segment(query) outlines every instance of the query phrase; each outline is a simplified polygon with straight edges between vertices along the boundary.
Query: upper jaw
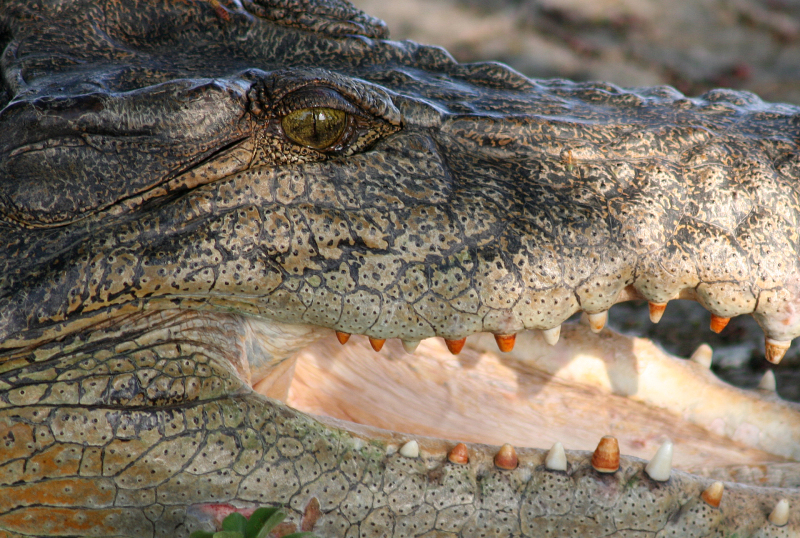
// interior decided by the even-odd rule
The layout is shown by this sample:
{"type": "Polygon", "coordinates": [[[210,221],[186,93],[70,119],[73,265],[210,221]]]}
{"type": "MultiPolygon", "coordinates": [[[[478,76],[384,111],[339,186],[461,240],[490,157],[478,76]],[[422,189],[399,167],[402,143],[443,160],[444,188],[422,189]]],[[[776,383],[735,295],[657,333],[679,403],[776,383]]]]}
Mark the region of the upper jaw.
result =
{"type": "MultiPolygon", "coordinates": [[[[347,76],[327,81],[350,99],[366,94],[358,103],[395,131],[366,152],[345,158],[331,156],[287,166],[252,165],[244,156],[260,151],[251,138],[232,147],[226,156],[234,168],[202,185],[193,168],[183,177],[192,186],[184,195],[161,205],[103,213],[85,220],[83,231],[105,257],[139,260],[148,282],[158,283],[161,273],[174,275],[174,286],[143,285],[128,292],[129,300],[147,296],[147,302],[186,300],[212,294],[214,305],[287,322],[319,324],[347,333],[363,333],[380,340],[397,336],[410,343],[438,334],[454,342],[484,330],[505,338],[530,327],[554,332],[571,314],[583,309],[599,325],[611,304],[643,297],[657,310],[674,298],[694,298],[710,310],[716,322],[751,311],[767,334],[767,357],[777,363],[788,342],[800,331],[796,264],[788,222],[798,217],[782,179],[765,162],[722,165],[711,150],[733,137],[705,113],[701,100],[679,110],[707,126],[700,136],[692,125],[677,129],[653,158],[638,152],[635,142],[664,135],[658,126],[639,121],[631,130],[627,96],[635,96],[637,106],[664,112],[677,96],[655,97],[602,88],[606,116],[591,122],[589,99],[597,99],[598,87],[557,83],[515,91],[515,102],[502,113],[491,113],[477,96],[469,113],[442,112],[437,122],[428,122],[429,100],[363,85],[348,90],[347,76]],[[761,205],[763,194],[746,190],[712,197],[693,184],[726,166],[731,177],[756,174],[776,192],[770,205],[761,205]],[[107,245],[138,231],[126,221],[133,214],[146,224],[168,219],[177,225],[166,233],[144,238],[149,248],[121,243],[109,252],[107,245]],[[220,248],[232,259],[250,261],[221,268],[233,278],[204,275],[220,248]],[[745,218],[732,230],[726,210],[732,203],[745,218]],[[302,288],[312,306],[288,298],[302,288]],[[204,239],[189,245],[184,239],[200,230],[204,239]],[[575,147],[575,137],[593,142],[575,147]],[[553,121],[556,110],[571,110],[553,121]],[[166,245],[176,254],[162,256],[166,245]]],[[[114,295],[118,304],[125,303],[124,279],[90,288],[78,280],[73,297],[114,295]]],[[[47,259],[43,271],[84,272],[87,264],[78,247],[54,265],[47,259]]],[[[768,159],[777,149],[751,143],[753,158],[768,159]]],[[[743,131],[757,106],[739,105],[743,131]]],[[[311,83],[300,72],[292,84],[305,88],[311,83]]],[[[465,94],[492,93],[475,87],[465,94]]],[[[256,91],[250,101],[268,98],[256,91]]],[[[60,308],[71,308],[67,299],[58,302],[60,308]]]]}

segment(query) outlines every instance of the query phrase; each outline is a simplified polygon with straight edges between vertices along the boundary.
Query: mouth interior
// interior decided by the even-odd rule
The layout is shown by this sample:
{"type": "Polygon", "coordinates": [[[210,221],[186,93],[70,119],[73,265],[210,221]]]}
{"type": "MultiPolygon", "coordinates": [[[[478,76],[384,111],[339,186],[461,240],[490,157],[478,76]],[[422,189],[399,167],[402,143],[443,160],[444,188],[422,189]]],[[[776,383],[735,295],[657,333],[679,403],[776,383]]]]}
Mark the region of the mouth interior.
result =
{"type": "MultiPolygon", "coordinates": [[[[439,337],[423,341],[413,355],[405,353],[399,341],[388,340],[380,354],[372,351],[366,337],[354,335],[346,345],[339,345],[331,330],[330,335],[301,350],[292,362],[288,360],[270,388],[260,383],[256,390],[282,400],[291,407],[310,414],[349,422],[357,430],[356,424],[390,430],[395,438],[432,437],[451,441],[501,445],[506,442],[518,447],[548,448],[558,440],[569,450],[593,450],[603,434],[618,437],[622,454],[649,460],[665,439],[670,438],[675,444],[674,467],[693,472],[708,473],[711,468],[784,462],[788,460],[743,444],[692,423],[675,414],[587,384],[566,381],[539,370],[534,362],[483,349],[487,338],[494,344],[491,335],[475,335],[469,338],[467,347],[457,356],[451,354],[439,337]]],[[[584,326],[565,324],[566,336],[588,332],[584,326]]]]}

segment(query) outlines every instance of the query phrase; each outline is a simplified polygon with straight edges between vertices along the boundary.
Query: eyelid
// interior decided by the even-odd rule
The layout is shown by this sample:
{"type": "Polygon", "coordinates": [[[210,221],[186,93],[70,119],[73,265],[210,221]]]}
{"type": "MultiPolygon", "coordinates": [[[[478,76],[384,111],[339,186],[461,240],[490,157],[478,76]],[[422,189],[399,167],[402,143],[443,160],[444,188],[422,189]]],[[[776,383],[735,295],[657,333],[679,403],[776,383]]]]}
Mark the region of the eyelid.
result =
{"type": "Polygon", "coordinates": [[[320,108],[320,107],[337,109],[362,118],[368,118],[364,111],[354,105],[335,90],[325,87],[306,87],[295,91],[285,96],[277,106],[276,111],[279,116],[283,117],[295,111],[306,108],[320,108]]]}

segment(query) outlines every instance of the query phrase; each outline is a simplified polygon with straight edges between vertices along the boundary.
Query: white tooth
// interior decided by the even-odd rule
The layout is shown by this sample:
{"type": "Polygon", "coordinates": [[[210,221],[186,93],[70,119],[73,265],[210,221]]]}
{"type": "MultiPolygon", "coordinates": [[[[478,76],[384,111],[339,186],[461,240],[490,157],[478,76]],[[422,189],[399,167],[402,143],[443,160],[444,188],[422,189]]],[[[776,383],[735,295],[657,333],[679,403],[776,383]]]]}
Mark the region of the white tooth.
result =
{"type": "Polygon", "coordinates": [[[764,390],[772,392],[776,392],[777,388],[776,384],[776,380],[773,370],[767,370],[761,379],[758,385],[758,388],[764,390]]]}
{"type": "Polygon", "coordinates": [[[405,351],[410,354],[413,354],[416,350],[420,342],[419,340],[402,340],[402,345],[405,351]]]}
{"type": "Polygon", "coordinates": [[[561,327],[561,325],[556,326],[550,329],[542,330],[543,337],[548,344],[552,346],[556,345],[559,339],[561,327]]]}
{"type": "Polygon", "coordinates": [[[567,462],[565,452],[563,446],[560,442],[556,442],[551,448],[548,453],[545,460],[545,467],[550,470],[561,471],[567,471],[567,462]]]}
{"type": "Polygon", "coordinates": [[[416,440],[411,440],[406,443],[400,448],[399,453],[403,456],[409,458],[417,458],[419,455],[419,446],[416,440]]]}
{"type": "Polygon", "coordinates": [[[778,526],[783,526],[788,523],[789,511],[789,502],[785,499],[780,499],[773,510],[769,516],[769,520],[773,525],[778,526]]]}
{"type": "Polygon", "coordinates": [[[670,478],[673,450],[673,445],[671,441],[667,439],[659,448],[656,453],[645,468],[645,472],[655,481],[666,481],[670,478]]]}
{"type": "Polygon", "coordinates": [[[608,315],[608,311],[592,314],[587,314],[589,324],[592,332],[595,333],[600,333],[605,326],[607,321],[608,315]]]}
{"type": "Polygon", "coordinates": [[[713,350],[709,345],[704,343],[699,346],[693,353],[690,358],[692,361],[702,365],[709,369],[712,363],[713,350]]]}

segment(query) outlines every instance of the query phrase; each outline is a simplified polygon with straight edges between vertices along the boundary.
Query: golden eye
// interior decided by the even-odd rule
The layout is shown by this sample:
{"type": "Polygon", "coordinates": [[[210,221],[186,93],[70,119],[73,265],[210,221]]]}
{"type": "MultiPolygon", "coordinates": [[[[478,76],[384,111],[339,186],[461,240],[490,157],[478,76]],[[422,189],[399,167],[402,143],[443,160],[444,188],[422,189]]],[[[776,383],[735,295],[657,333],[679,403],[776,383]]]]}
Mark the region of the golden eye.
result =
{"type": "Polygon", "coordinates": [[[337,109],[322,107],[300,109],[292,112],[282,118],[281,123],[284,132],[289,139],[296,144],[309,147],[318,150],[325,150],[336,144],[340,139],[347,124],[348,116],[346,112],[337,109]]]}

